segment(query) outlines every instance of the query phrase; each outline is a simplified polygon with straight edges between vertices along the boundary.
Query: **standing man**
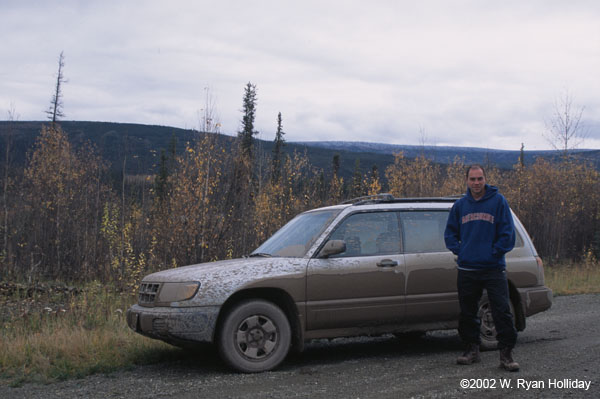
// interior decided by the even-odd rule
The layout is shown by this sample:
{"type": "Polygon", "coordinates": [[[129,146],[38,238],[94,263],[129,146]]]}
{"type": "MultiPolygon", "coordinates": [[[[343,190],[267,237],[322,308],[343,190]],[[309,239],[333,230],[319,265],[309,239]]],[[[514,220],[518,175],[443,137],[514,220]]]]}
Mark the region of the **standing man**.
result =
{"type": "Polygon", "coordinates": [[[466,175],[467,191],[464,197],[455,202],[450,212],[445,231],[445,241],[447,248],[457,256],[458,271],[457,284],[460,308],[459,334],[466,346],[466,351],[456,359],[458,364],[467,365],[480,361],[479,347],[480,341],[480,320],[478,316],[478,309],[483,289],[486,289],[497,333],[498,345],[500,352],[500,366],[509,371],[519,371],[519,364],[512,359],[512,351],[516,342],[517,334],[512,317],[506,272],[505,254],[514,248],[515,235],[512,215],[507,201],[498,191],[497,187],[487,185],[484,168],[476,164],[468,167],[466,175]]]}

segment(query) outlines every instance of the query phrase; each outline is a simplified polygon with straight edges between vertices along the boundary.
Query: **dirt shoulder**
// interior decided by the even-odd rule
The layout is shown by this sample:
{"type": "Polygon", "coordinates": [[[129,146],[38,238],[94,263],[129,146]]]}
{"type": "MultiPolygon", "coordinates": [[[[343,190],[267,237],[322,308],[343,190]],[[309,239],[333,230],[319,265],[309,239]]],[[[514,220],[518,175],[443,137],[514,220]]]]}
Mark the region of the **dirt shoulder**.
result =
{"type": "Polygon", "coordinates": [[[247,375],[233,373],[222,364],[214,350],[209,347],[192,352],[182,352],[181,360],[150,366],[142,366],[126,371],[45,385],[29,384],[16,388],[0,386],[0,398],[134,398],[138,397],[153,398],[346,398],[459,397],[474,395],[499,398],[508,395],[523,397],[558,397],[585,398],[600,397],[600,374],[597,369],[600,356],[600,294],[556,297],[552,309],[527,319],[527,329],[519,335],[515,358],[521,365],[521,372],[509,373],[498,369],[498,355],[496,351],[483,353],[481,363],[470,366],[456,366],[455,359],[463,347],[455,330],[429,333],[423,338],[401,339],[390,336],[315,341],[308,344],[305,353],[290,357],[279,369],[267,373],[247,375]]]}

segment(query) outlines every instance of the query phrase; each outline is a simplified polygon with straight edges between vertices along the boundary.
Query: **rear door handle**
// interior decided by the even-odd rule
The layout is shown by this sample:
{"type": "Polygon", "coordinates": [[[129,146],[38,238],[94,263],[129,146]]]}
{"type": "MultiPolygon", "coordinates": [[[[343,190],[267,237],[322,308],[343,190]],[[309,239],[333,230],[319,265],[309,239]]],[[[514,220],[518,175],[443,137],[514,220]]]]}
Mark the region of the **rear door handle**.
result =
{"type": "Polygon", "coordinates": [[[384,259],[376,264],[379,267],[394,267],[398,265],[398,262],[390,259],[384,259]]]}

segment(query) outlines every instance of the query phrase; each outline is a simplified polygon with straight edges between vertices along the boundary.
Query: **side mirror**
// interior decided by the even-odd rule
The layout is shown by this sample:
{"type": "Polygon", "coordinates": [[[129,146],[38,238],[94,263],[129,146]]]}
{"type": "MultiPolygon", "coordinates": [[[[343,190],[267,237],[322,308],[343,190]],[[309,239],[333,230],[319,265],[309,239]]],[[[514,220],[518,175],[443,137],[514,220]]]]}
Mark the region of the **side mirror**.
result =
{"type": "Polygon", "coordinates": [[[318,258],[326,258],[330,256],[342,253],[346,251],[346,243],[342,240],[331,240],[326,242],[319,254],[318,258]]]}

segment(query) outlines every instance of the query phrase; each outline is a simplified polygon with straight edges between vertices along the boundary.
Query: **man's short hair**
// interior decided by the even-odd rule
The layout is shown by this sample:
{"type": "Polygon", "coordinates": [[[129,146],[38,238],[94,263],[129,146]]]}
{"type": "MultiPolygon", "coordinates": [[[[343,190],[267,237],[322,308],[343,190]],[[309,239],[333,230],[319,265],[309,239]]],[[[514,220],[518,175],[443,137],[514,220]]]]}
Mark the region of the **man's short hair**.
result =
{"type": "Polygon", "coordinates": [[[475,169],[479,169],[483,172],[483,176],[486,177],[485,169],[479,164],[472,164],[466,168],[466,178],[468,179],[469,174],[470,170],[475,169]]]}

